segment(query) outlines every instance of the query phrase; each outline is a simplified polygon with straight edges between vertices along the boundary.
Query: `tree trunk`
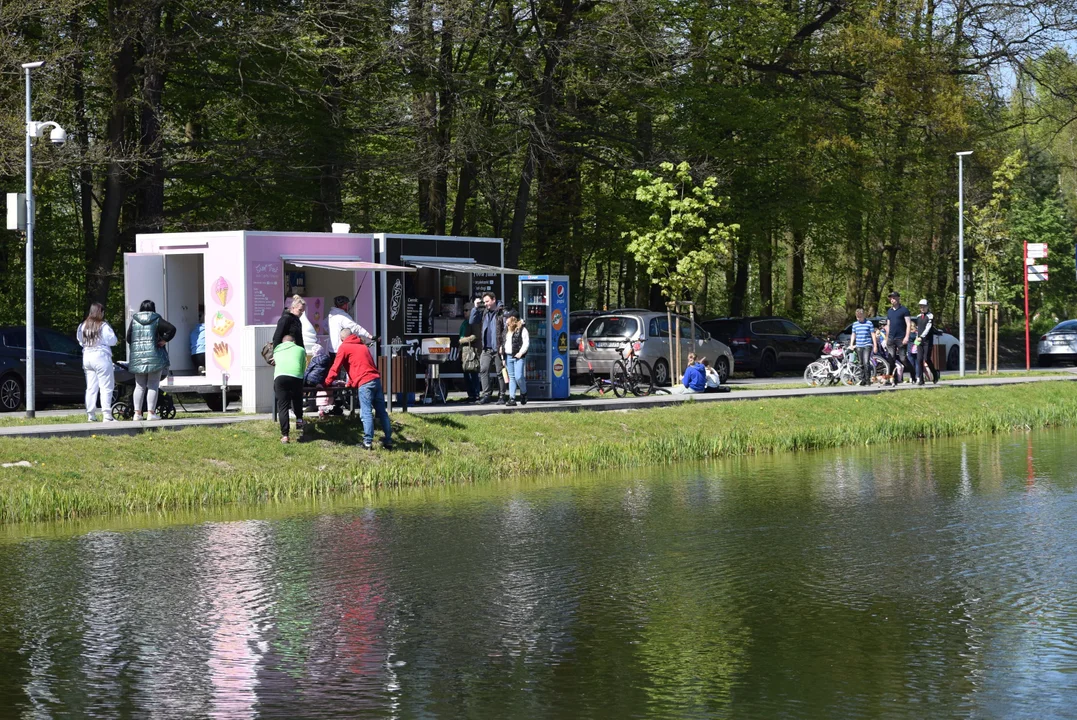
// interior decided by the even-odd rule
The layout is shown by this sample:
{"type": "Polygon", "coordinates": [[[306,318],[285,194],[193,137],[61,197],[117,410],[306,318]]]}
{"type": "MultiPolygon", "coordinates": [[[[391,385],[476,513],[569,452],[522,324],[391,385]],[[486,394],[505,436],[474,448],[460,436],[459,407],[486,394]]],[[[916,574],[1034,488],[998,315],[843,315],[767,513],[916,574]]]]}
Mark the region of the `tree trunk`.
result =
{"type": "Polygon", "coordinates": [[[786,289],[786,297],[785,302],[786,314],[798,320],[803,319],[803,303],[805,268],[805,246],[806,234],[802,228],[794,226],[787,234],[789,245],[789,266],[788,270],[789,278],[786,289]]]}
{"type": "Polygon", "coordinates": [[[767,229],[757,247],[757,255],[759,263],[759,284],[761,307],[762,314],[769,315],[773,314],[773,246],[772,242],[773,230],[767,229]]]}
{"type": "Polygon", "coordinates": [[[135,41],[128,28],[129,16],[122,9],[122,2],[117,0],[109,5],[110,32],[115,42],[115,50],[111,59],[111,108],[106,127],[106,152],[110,160],[107,167],[95,258],[89,274],[89,301],[106,303],[118,251],[121,243],[120,217],[129,189],[124,159],[129,104],[135,79],[135,41]]]}
{"type": "Polygon", "coordinates": [[[736,267],[734,281],[729,300],[729,315],[734,316],[743,316],[746,305],[745,301],[748,288],[750,261],[750,242],[745,234],[741,234],[736,244],[736,267]]]}

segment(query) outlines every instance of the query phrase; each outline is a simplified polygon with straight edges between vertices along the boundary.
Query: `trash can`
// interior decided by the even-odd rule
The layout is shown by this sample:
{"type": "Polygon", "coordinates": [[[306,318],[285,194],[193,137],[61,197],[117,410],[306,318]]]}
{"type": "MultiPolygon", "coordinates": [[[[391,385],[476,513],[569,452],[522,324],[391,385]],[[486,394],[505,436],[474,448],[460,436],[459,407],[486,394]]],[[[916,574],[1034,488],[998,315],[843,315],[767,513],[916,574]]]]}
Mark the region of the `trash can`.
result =
{"type": "MultiPolygon", "coordinates": [[[[414,357],[406,355],[398,355],[392,358],[391,373],[387,370],[388,358],[381,356],[377,357],[379,373],[383,379],[383,390],[387,384],[384,379],[389,379],[388,388],[392,394],[399,396],[403,394],[409,395],[413,401],[415,392],[417,388],[416,375],[416,361],[414,357]]],[[[406,404],[402,410],[406,411],[406,404]]]]}
{"type": "Polygon", "coordinates": [[[932,364],[936,370],[941,371],[946,370],[946,364],[947,360],[946,355],[946,350],[945,346],[937,342],[933,345],[932,352],[932,364]]]}

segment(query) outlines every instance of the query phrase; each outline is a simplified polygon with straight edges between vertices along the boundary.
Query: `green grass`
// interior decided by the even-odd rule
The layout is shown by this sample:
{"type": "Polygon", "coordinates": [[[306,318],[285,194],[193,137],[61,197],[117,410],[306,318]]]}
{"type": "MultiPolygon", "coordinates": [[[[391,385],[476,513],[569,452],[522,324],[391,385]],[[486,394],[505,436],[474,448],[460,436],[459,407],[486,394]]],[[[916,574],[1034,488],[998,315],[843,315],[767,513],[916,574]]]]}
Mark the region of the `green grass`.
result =
{"type": "Polygon", "coordinates": [[[752,402],[687,404],[638,411],[511,414],[473,417],[397,416],[399,449],[391,453],[363,451],[359,446],[359,423],[341,418],[315,425],[310,442],[283,446],[277,442],[277,430],[271,422],[250,422],[224,428],[198,428],[120,437],[28,439],[0,438],[0,462],[31,460],[33,467],[0,469],[0,523],[65,519],[107,514],[186,511],[237,504],[320,499],[393,487],[488,482],[517,477],[591,472],[749,454],[807,450],[1077,423],[1077,382],[1051,382],[998,387],[941,388],[934,391],[761,400],[752,402]]]}

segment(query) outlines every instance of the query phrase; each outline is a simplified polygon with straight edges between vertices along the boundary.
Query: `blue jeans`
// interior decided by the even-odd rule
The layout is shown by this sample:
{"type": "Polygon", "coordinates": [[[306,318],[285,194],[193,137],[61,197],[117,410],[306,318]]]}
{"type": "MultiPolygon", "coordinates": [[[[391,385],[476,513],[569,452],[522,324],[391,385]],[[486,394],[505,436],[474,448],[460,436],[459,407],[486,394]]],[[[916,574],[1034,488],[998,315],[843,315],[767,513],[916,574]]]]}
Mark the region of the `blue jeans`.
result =
{"type": "Polygon", "coordinates": [[[509,378],[509,388],[508,395],[510,399],[515,398],[517,388],[522,395],[526,395],[527,389],[524,377],[525,367],[525,359],[518,359],[509,355],[506,359],[506,366],[509,378]]]}
{"type": "Polygon", "coordinates": [[[383,442],[387,444],[391,442],[391,425],[389,417],[386,411],[384,394],[380,379],[375,379],[359,387],[358,392],[360,404],[360,415],[364,432],[364,443],[373,443],[374,425],[374,416],[376,413],[378,419],[381,423],[384,435],[383,442]]]}

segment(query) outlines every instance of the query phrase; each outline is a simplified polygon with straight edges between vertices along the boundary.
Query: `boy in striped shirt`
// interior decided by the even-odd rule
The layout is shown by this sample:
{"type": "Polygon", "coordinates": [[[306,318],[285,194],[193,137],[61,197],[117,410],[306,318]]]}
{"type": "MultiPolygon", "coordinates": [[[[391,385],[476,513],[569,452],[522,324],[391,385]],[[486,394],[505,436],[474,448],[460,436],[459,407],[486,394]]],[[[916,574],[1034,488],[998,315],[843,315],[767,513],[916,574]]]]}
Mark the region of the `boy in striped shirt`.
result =
{"type": "Polygon", "coordinates": [[[859,357],[862,376],[860,386],[868,385],[870,376],[870,358],[872,351],[878,352],[877,342],[873,332],[874,328],[873,324],[865,319],[865,311],[861,308],[856,308],[856,322],[852,323],[851,333],[852,345],[859,357]]]}

